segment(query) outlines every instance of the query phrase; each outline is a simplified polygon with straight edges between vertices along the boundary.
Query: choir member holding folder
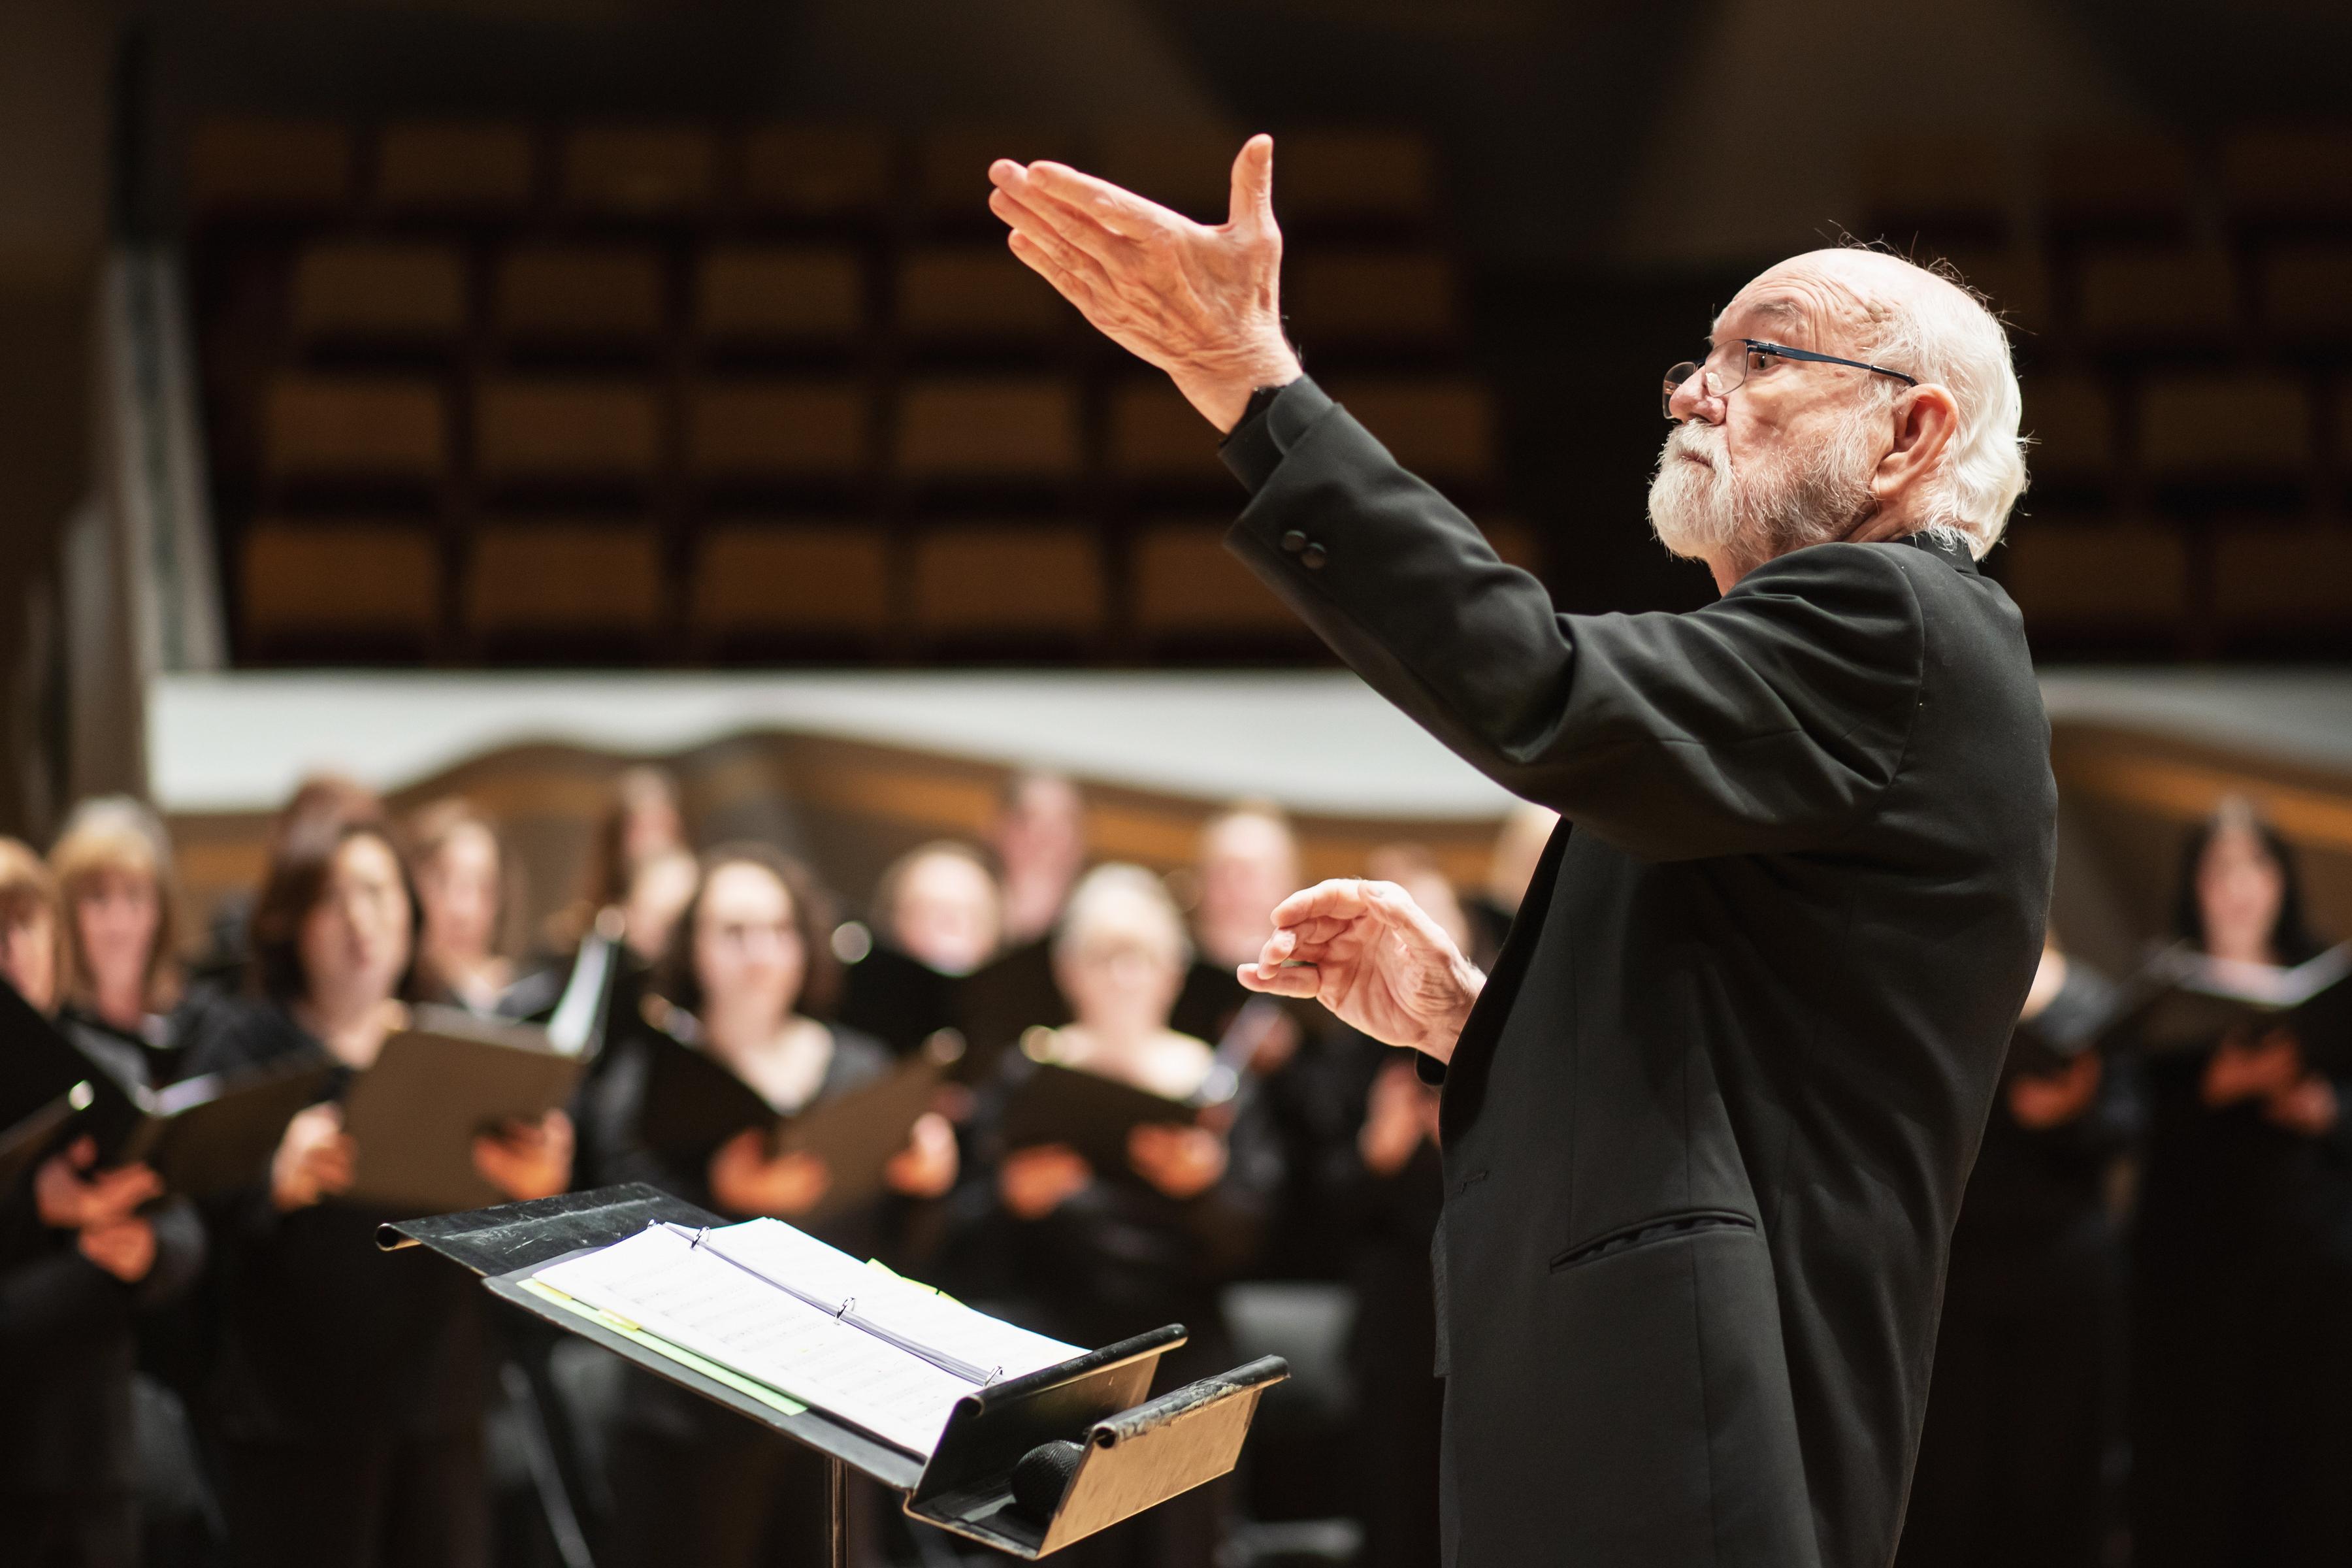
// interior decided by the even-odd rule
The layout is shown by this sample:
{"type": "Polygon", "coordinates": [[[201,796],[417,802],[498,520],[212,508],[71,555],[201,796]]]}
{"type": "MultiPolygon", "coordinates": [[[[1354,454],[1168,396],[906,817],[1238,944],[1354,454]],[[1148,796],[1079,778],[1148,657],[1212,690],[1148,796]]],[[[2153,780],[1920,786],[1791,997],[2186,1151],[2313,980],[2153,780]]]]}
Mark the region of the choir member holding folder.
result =
{"type": "MultiPolygon", "coordinates": [[[[592,1089],[585,1133],[591,1182],[646,1181],[732,1218],[780,1217],[862,1257],[888,1252],[907,1204],[943,1195],[957,1176],[956,1140],[946,1120],[915,1107],[884,1170],[885,1197],[817,1219],[835,1175],[820,1156],[775,1146],[778,1121],[876,1085],[893,1070],[890,1051],[871,1037],[814,1020],[837,980],[824,897],[803,868],[762,846],[744,844],[710,851],[655,982],[660,1005],[646,1009],[658,1021],[610,1048],[608,1068],[592,1089]],[[700,1138],[649,1137],[645,1115],[663,1073],[715,1063],[749,1089],[747,1121],[732,1129],[712,1124],[700,1138]],[[706,1062],[677,1063],[677,1054],[691,1052],[706,1062]]],[[[629,1380],[614,1452],[617,1558],[623,1566],[691,1563],[711,1568],[822,1562],[824,1546],[824,1468],[820,1457],[650,1375],[629,1380]]]]}
{"type": "Polygon", "coordinates": [[[420,902],[421,924],[415,985],[420,997],[491,1017],[536,1020],[551,1012],[562,990],[566,971],[560,965],[520,966],[507,954],[504,928],[515,899],[515,878],[494,821],[466,800],[451,797],[434,802],[408,817],[404,832],[420,902]]]}
{"type": "MultiPolygon", "coordinates": [[[[2352,1512],[2342,1506],[2343,1476],[2352,1468],[2352,1151],[2344,1113],[2346,1040],[2305,1037],[2291,1027],[2238,1028],[2200,1048],[2148,1053],[2150,1133],[2140,1201],[2134,1288],[2134,1532],[2136,1561],[2147,1568],[2231,1562],[2342,1562],[2352,1553],[2352,1512]]],[[[2180,935],[2210,958],[2285,967],[2312,958],[2321,948],[2305,927],[2291,850],[2244,801],[2231,800],[2190,839],[2178,906],[2180,935]]]]}
{"type": "Polygon", "coordinates": [[[65,911],[62,1019],[99,1051],[125,1052],[142,1060],[139,1080],[155,1087],[179,1079],[184,1043],[219,995],[207,988],[184,994],[174,960],[173,897],[168,838],[152,810],[127,796],[91,799],[76,809],[49,853],[65,911]]]}
{"type": "MultiPolygon", "coordinates": [[[[482,1564],[488,1551],[481,1433],[486,1373],[479,1290],[457,1271],[385,1269],[374,1242],[376,1225],[394,1215],[346,1198],[366,1153],[344,1130],[340,1105],[331,1100],[295,1114],[263,1176],[210,1205],[221,1312],[210,1416],[219,1437],[222,1491],[234,1559],[241,1564],[482,1564]]],[[[417,902],[403,860],[379,818],[316,812],[291,823],[278,841],[252,921],[253,965],[261,996],[192,1046],[193,1071],[308,1063],[331,1068],[338,1098],[404,1025],[417,928],[417,902]]],[[[516,1200],[551,1194],[569,1184],[572,1129],[560,1111],[535,1122],[487,1129],[473,1142],[473,1164],[493,1189],[516,1200]]]]}
{"type": "MultiPolygon", "coordinates": [[[[203,1261],[204,1231],[185,1199],[163,1199],[159,1178],[142,1164],[100,1167],[95,1142],[83,1135],[42,1162],[28,1180],[0,1194],[0,1552],[9,1560],[47,1564],[131,1564],[139,1559],[131,1385],[137,1315],[170,1301],[191,1283],[203,1261]]],[[[48,870],[22,844],[0,839],[0,974],[36,1011],[47,1011],[58,995],[59,911],[48,870]]],[[[95,1064],[142,1085],[148,1065],[139,1046],[125,1043],[95,1064]]]]}
{"type": "MultiPolygon", "coordinates": [[[[1210,1045],[1168,1026],[1191,955],[1181,919],[1157,878],[1140,868],[1113,864],[1091,871],[1077,886],[1054,941],[1054,967],[1076,1021],[1064,1028],[1032,1031],[982,1090],[972,1131],[984,1162],[957,1196],[953,1264],[964,1293],[1024,1327],[1078,1345],[1099,1346],[1173,1321],[1189,1328],[1191,1342],[1161,1362],[1160,1390],[1231,1364],[1217,1293],[1255,1255],[1281,1163],[1255,1118],[1236,1119],[1229,1134],[1204,1124],[1195,1107],[1216,1063],[1210,1045]],[[1101,1082],[1117,1095],[1076,1093],[1066,1074],[1101,1082]],[[1085,1119],[1116,1118],[1113,1140],[1085,1119]]],[[[1207,1564],[1217,1548],[1223,1489],[1211,1485],[1071,1550],[1073,1562],[1207,1564]]]]}

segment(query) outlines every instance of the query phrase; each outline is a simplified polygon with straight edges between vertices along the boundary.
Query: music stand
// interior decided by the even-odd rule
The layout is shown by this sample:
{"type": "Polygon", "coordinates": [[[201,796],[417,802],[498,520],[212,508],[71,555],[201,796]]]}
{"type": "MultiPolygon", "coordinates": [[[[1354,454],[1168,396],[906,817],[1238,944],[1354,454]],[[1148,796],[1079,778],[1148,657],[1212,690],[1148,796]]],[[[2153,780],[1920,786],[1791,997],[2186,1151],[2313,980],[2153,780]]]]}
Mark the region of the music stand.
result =
{"type": "Polygon", "coordinates": [[[929,1458],[916,1457],[813,1407],[790,1415],[540,1297],[522,1283],[539,1268],[572,1253],[620,1242],[656,1220],[704,1227],[726,1221],[643,1183],[389,1224],[378,1228],[378,1245],[387,1251],[421,1246],[475,1272],[494,1296],[823,1454],[828,1461],[829,1534],[835,1568],[846,1568],[845,1483],[850,1468],[904,1495],[901,1507],[909,1517],[1026,1559],[1040,1558],[1232,1470],[1263,1393],[1288,1374],[1285,1362],[1270,1356],[1147,1400],[1159,1357],[1187,1339],[1181,1325],[1169,1326],[971,1393],[957,1404],[929,1458]],[[1025,1454],[1056,1439],[1077,1442],[1084,1451],[1050,1518],[1034,1517],[1013,1503],[1011,1472],[1025,1454]]]}

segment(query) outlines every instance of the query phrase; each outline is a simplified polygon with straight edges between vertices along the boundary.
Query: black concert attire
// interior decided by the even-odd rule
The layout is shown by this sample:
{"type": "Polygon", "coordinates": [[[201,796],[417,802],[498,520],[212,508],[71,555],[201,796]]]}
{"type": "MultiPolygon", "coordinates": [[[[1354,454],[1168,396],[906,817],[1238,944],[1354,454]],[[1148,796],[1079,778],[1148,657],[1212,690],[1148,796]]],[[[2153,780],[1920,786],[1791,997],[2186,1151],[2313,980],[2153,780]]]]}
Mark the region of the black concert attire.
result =
{"type": "MultiPolygon", "coordinates": [[[[965,1177],[953,1197],[941,1283],[965,1299],[1035,1331],[1091,1350],[1174,1321],[1188,1328],[1188,1343],[1161,1359],[1154,1394],[1232,1366],[1232,1343],[1218,1295],[1223,1285],[1244,1273],[1257,1255],[1270,1203],[1281,1183],[1280,1156],[1262,1118],[1239,1115],[1229,1131],[1227,1171],[1218,1183],[1188,1200],[1172,1199],[1130,1170],[1097,1171],[1092,1183],[1043,1218],[1024,1221],[1003,1208],[998,1195],[999,1170],[1009,1151],[997,1134],[1006,1110],[1037,1065],[1024,1054],[1008,1054],[977,1096],[965,1177]]],[[[1222,1538],[1228,1488],[1213,1482],[1068,1549],[1072,1568],[1209,1568],[1222,1538]]]]}
{"type": "Polygon", "coordinates": [[[1463,1568],[1555,1562],[1879,1568],[1893,1555],[1924,1406],[1949,1233],[2042,939],[2056,837],[2047,724],[2016,607],[1960,549],[1916,541],[1804,547],[1754,569],[1717,602],[1690,614],[1570,616],[1311,382],[1301,378],[1234,430],[1223,455],[1255,494],[1227,543],[1368,682],[1498,784],[1564,815],[1444,1078],[1444,1209],[1437,1237],[1440,1357],[1448,1373],[1443,1486],[1449,1560],[1463,1568]]]}
{"type": "MultiPolygon", "coordinates": [[[[2110,1178],[2133,1144],[2140,1117],[2126,1060],[2108,1060],[2091,1101],[2074,1119],[2048,1128],[2028,1129],[2013,1118],[2006,1091],[1996,1099],[1954,1234],[1927,1415],[1897,1568],[2097,1568],[2110,1512],[2104,1463],[2117,1434],[2124,1257],[2110,1203],[2110,1178]]],[[[2106,1008],[2109,985],[2073,960],[2064,984],[2040,1017],[2057,1027],[2069,1014],[2090,1023],[2106,1008]]],[[[2004,1084],[2053,1064],[2020,1061],[2014,1053],[2004,1084]]]]}
{"type": "MultiPolygon", "coordinates": [[[[480,1566],[488,1561],[488,1513],[482,1451],[487,1370],[484,1292],[463,1269],[390,1266],[374,1241],[379,1223],[402,1216],[331,1198],[289,1213],[278,1210],[266,1180],[206,1207],[213,1237],[221,1339],[211,1378],[209,1419],[219,1438],[224,1502],[235,1563],[258,1568],[480,1566]]],[[[222,1071],[331,1060],[325,1047],[277,1003],[255,1002],[192,1045],[191,1071],[222,1071]]],[[[347,1092],[352,1074],[339,1072],[333,1093],[347,1092]]]]}
{"type": "MultiPolygon", "coordinates": [[[[166,1197],[144,1211],[156,1239],[153,1261],[142,1279],[126,1284],[81,1256],[77,1231],[53,1229],[40,1220],[30,1174],[12,1193],[0,1195],[0,1557],[35,1568],[127,1567],[140,1561],[139,1456],[135,1436],[133,1383],[139,1320],[183,1296],[204,1267],[205,1232],[194,1207],[184,1198],[166,1197]]],[[[67,1022],[79,1047],[125,1088],[152,1084],[152,1047],[111,1032],[67,1022]]]]}
{"type": "MultiPolygon", "coordinates": [[[[614,1557],[621,1568],[794,1568],[825,1562],[827,1473],[823,1457],[653,1374],[628,1368],[611,1448],[614,1557]]],[[[607,1049],[607,1066],[583,1109],[583,1186],[644,1181],[706,1209],[724,1214],[708,1184],[710,1150],[667,1156],[645,1146],[638,1137],[651,1063],[650,1025],[642,1023],[607,1049]]],[[[888,1198],[804,1229],[847,1252],[897,1262],[895,1243],[908,1222],[910,1204],[888,1198]]],[[[809,1106],[871,1082],[889,1072],[893,1054],[881,1041],[856,1030],[834,1026],[832,1053],[809,1106]]],[[[871,1514],[871,1491],[853,1481],[853,1513],[871,1514]]]]}
{"type": "Polygon", "coordinates": [[[2352,1472],[2352,1079],[2341,1072],[2350,1041],[2302,1041],[2306,1060],[2329,1066],[2340,1109],[2335,1127],[2315,1138],[2276,1124],[2258,1100],[2214,1109],[2200,1093],[2210,1050],[2149,1055],[2146,1064],[2150,1126],[2133,1244],[2131,1401],[2133,1561],[2141,1568],[2228,1563],[2294,1564],[2352,1562],[2352,1510],[2344,1506],[2343,1478],[2352,1472]]]}

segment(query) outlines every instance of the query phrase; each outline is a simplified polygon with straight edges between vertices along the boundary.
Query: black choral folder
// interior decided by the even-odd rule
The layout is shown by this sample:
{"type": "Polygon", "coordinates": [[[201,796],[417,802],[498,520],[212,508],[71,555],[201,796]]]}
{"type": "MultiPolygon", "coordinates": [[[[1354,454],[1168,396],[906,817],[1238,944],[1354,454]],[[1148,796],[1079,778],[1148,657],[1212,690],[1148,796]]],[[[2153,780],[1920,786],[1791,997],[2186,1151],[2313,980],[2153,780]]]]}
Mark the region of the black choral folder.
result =
{"type": "Polygon", "coordinates": [[[2105,1033],[2108,1041],[2158,1054],[2203,1048],[2234,1029],[2260,1032],[2279,1026],[2296,1030],[2306,1050],[2326,1059],[2341,1054],[2341,1041],[2352,1032],[2352,943],[2344,943],[2296,966],[2283,967],[2218,961],[2182,945],[2164,951],[2122,989],[2125,994],[2105,1033]]]}
{"type": "Polygon", "coordinates": [[[719,1144],[748,1129],[769,1126],[775,1152],[809,1152],[825,1161],[830,1177],[824,1197],[803,1219],[814,1222],[869,1201],[880,1194],[888,1161],[906,1146],[914,1121],[928,1110],[945,1072],[961,1052],[953,1031],[940,1031],[918,1056],[894,1067],[882,1077],[788,1116],[781,1116],[759,1092],[715,1058],[665,1033],[653,1036],[641,1133],[647,1146],[672,1161],[688,1166],[708,1159],[719,1144]]]}
{"type": "Polygon", "coordinates": [[[297,1112],[326,1097],[333,1073],[331,1067],[317,1065],[289,1068],[268,1067],[184,1079],[159,1090],[119,1086],[101,1075],[89,1120],[102,1165],[145,1163],[154,1170],[170,1191],[196,1198],[209,1197],[253,1183],[265,1175],[288,1123],[297,1112]]]}
{"type": "Polygon", "coordinates": [[[1150,1398],[1159,1356],[1186,1341],[1181,1326],[1170,1325],[1037,1371],[977,1386],[958,1402],[928,1453],[918,1453],[871,1435],[814,1405],[789,1412],[537,1292],[530,1283],[541,1269],[629,1238],[650,1225],[666,1223],[698,1230],[724,1224],[717,1217],[646,1184],[633,1184],[387,1225],[378,1234],[387,1251],[421,1247],[471,1270],[500,1299],[902,1493],[908,1516],[1025,1559],[1039,1558],[1231,1471],[1264,1392],[1288,1374],[1281,1359],[1270,1357],[1150,1398]],[[1014,1495],[1014,1468],[1049,1448],[1061,1450],[1067,1484],[1014,1495]]]}
{"type": "Polygon", "coordinates": [[[1005,1148],[1013,1150],[1056,1143],[1067,1146],[1088,1161],[1099,1175],[1117,1176],[1131,1172],[1128,1152],[1129,1132],[1140,1125],[1191,1125],[1197,1120],[1199,1109],[1193,1102],[1171,1099],[1127,1083],[1049,1060],[1039,1060],[1013,1090],[1002,1121],[1001,1135],[1005,1148]]]}
{"type": "Polygon", "coordinates": [[[584,1065],[582,1058],[552,1049],[543,1029],[488,1020],[452,1007],[419,1006],[412,1009],[409,1026],[387,1037],[375,1062],[357,1078],[344,1101],[345,1125],[357,1144],[358,1161],[348,1200],[383,1210],[430,1213],[475,1208],[503,1196],[478,1172],[471,1158],[474,1140],[510,1121],[535,1121],[567,1103],[584,1065]]]}

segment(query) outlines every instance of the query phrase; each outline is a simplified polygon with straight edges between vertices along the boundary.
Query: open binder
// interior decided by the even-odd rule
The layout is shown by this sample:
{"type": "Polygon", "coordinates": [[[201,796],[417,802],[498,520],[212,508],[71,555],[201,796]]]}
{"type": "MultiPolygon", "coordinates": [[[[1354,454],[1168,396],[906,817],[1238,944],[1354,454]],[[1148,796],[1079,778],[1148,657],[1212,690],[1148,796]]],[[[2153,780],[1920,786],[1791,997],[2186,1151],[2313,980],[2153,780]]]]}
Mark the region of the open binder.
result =
{"type": "Polygon", "coordinates": [[[1026,1559],[1041,1557],[1230,1471],[1265,1390],[1288,1374],[1282,1360],[1271,1356],[1149,1400],[1159,1356],[1185,1342],[1185,1330],[1173,1324],[1098,1350],[1077,1352],[995,1322],[1015,1358],[1025,1350],[1047,1351],[1044,1363],[1018,1372],[1019,1359],[984,1367],[926,1342],[916,1314],[884,1312],[882,1300],[904,1304],[916,1287],[897,1281],[865,1309],[817,1272],[767,1282],[845,1321],[843,1332],[873,1332],[961,1380],[960,1390],[926,1448],[913,1427],[894,1421],[886,1436],[825,1407],[655,1344],[635,1323],[564,1300],[537,1276],[581,1283],[580,1263],[633,1240],[647,1253],[728,1253],[697,1267],[780,1274],[753,1250],[759,1237],[641,1183],[382,1226],[378,1243],[388,1250],[422,1246],[480,1274],[493,1295],[825,1455],[834,1466],[835,1562],[844,1553],[839,1515],[845,1467],[901,1492],[909,1516],[1026,1559]]]}

